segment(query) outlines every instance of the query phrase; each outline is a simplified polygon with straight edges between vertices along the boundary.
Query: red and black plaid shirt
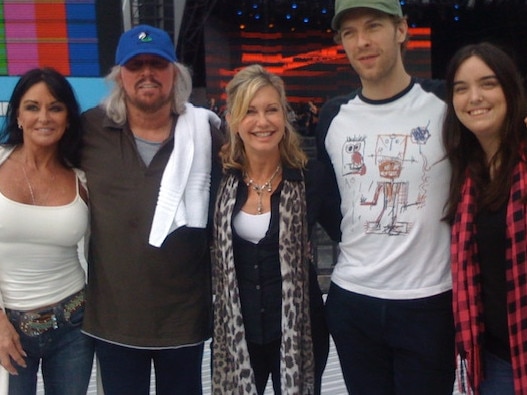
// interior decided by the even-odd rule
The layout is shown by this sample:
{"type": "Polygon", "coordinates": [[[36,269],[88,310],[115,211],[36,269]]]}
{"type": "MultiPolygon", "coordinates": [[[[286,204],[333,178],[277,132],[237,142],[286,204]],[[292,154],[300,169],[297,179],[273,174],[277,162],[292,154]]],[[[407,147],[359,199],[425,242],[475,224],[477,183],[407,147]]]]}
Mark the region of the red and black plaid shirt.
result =
{"type": "MultiPolygon", "coordinates": [[[[452,229],[452,240],[451,249],[453,284],[453,306],[456,329],[456,347],[461,359],[460,384],[463,390],[478,394],[482,376],[481,355],[481,341],[485,329],[483,325],[481,292],[479,277],[480,271],[477,256],[477,248],[475,240],[475,228],[474,217],[476,209],[476,192],[473,180],[467,176],[462,189],[462,194],[452,229]]],[[[506,224],[506,259],[507,307],[510,346],[513,371],[515,394],[520,395],[527,395],[527,229],[526,206],[523,199],[527,194],[527,164],[522,160],[515,168],[507,207],[506,224]]]]}

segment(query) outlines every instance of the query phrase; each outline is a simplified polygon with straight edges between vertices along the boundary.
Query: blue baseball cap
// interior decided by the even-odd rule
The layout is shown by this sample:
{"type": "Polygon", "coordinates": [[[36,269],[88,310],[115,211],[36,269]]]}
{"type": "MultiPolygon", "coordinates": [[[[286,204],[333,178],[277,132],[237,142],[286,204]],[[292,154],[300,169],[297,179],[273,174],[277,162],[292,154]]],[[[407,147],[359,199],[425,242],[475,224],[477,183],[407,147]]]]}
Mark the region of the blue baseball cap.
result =
{"type": "Polygon", "coordinates": [[[116,52],[115,59],[116,64],[122,66],[135,56],[143,54],[151,54],[159,56],[170,62],[174,62],[177,60],[174,46],[170,37],[165,31],[148,25],[139,25],[121,34],[116,52]]]}

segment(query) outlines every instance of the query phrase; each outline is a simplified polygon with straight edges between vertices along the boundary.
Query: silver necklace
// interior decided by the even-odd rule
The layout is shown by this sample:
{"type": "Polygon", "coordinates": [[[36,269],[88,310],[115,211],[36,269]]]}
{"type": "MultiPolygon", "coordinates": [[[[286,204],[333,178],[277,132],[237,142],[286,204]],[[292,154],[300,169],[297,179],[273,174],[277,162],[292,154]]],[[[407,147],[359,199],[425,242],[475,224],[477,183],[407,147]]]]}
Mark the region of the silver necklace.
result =
{"type": "Polygon", "coordinates": [[[27,186],[28,186],[32,202],[33,205],[37,204],[36,203],[33,187],[32,186],[27,175],[27,173],[25,169],[25,167],[23,164],[21,165],[23,172],[24,176],[27,186]]]}
{"type": "MultiPolygon", "coordinates": [[[[24,177],[30,193],[31,199],[33,205],[36,205],[37,199],[36,201],[34,189],[30,181],[25,168],[24,164],[21,164],[21,165],[23,172],[24,177]]],[[[48,189],[46,194],[40,199],[39,199],[41,204],[45,203],[50,195],[51,187],[52,186],[48,186],[48,189]]],[[[52,184],[55,178],[54,175],[51,180],[52,184]]]]}
{"type": "Polygon", "coordinates": [[[245,172],[245,177],[249,181],[245,184],[250,188],[251,188],[256,192],[257,196],[257,214],[262,214],[263,208],[262,198],[262,194],[265,190],[270,193],[272,192],[272,182],[279,172],[282,166],[278,165],[275,171],[269,179],[268,181],[261,185],[256,184],[252,178],[245,172]]]}

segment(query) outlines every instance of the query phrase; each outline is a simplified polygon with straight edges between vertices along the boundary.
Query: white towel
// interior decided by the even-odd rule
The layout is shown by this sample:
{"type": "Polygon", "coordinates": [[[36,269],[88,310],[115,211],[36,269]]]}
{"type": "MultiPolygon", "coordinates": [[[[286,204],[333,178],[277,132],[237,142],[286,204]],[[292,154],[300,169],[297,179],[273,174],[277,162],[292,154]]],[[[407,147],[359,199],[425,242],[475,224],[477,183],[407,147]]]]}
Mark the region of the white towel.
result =
{"type": "Polygon", "coordinates": [[[213,112],[205,109],[195,107],[187,102],[185,112],[179,116],[174,133],[174,147],[163,174],[149,239],[149,243],[159,248],[169,233],[182,226],[205,228],[207,224],[210,193],[212,158],[212,140],[209,121],[218,128],[221,123],[220,118],[213,112]]]}

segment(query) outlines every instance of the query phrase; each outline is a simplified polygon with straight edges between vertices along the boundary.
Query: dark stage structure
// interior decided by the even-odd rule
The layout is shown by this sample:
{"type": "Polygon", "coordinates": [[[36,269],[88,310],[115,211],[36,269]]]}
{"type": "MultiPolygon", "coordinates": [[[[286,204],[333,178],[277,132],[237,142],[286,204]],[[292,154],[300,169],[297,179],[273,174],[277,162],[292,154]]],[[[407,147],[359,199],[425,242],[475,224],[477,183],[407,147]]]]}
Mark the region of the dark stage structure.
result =
{"type": "MultiPolygon", "coordinates": [[[[285,77],[292,103],[314,99],[321,102],[328,96],[346,92],[356,86],[358,81],[348,64],[344,54],[334,42],[330,24],[334,9],[334,0],[137,0],[128,1],[99,0],[97,4],[99,25],[100,48],[101,72],[103,76],[113,63],[113,53],[118,36],[127,24],[147,23],[163,28],[173,35],[178,44],[178,58],[192,68],[195,88],[206,90],[207,95],[221,98],[225,83],[237,69],[251,63],[260,63],[285,77]],[[129,3],[129,15],[123,15],[122,3],[129,3]],[[124,21],[123,25],[118,24],[119,19],[124,21]]],[[[516,59],[522,71],[527,75],[527,0],[401,0],[403,12],[407,15],[412,35],[406,61],[411,72],[424,77],[442,78],[448,60],[456,49],[465,44],[486,40],[500,45],[516,59]]]]}

